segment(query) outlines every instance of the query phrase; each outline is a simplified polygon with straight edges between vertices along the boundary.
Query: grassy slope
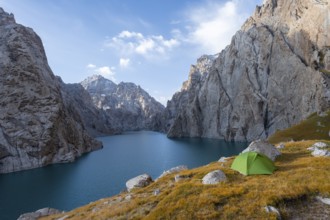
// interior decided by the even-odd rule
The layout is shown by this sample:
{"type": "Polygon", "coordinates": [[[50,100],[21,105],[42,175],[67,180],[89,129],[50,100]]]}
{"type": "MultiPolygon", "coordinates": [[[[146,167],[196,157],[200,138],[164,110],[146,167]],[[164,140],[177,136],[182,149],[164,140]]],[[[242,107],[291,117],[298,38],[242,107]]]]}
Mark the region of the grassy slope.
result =
{"type": "Polygon", "coordinates": [[[292,140],[296,141],[305,140],[318,140],[316,139],[330,140],[329,131],[330,133],[330,111],[328,111],[326,116],[322,116],[324,117],[319,116],[315,113],[310,116],[305,120],[298,124],[294,126],[284,130],[278,131],[268,139],[270,142],[275,144],[276,143],[288,141],[292,140]]]}
{"type": "MultiPolygon", "coordinates": [[[[131,193],[132,199],[124,199],[130,193],[122,193],[117,196],[100,200],[60,215],[48,217],[47,219],[54,219],[66,215],[68,219],[174,219],[276,219],[276,215],[264,212],[265,205],[272,205],[280,208],[281,215],[285,217],[287,201],[293,201],[300,198],[311,198],[316,195],[330,196],[330,158],[312,157],[310,152],[305,149],[316,141],[303,141],[301,142],[290,142],[286,143],[281,155],[276,161],[277,170],[271,175],[244,176],[230,169],[233,158],[224,163],[215,162],[205,166],[182,172],[191,178],[174,183],[174,175],[165,176],[156,182],[145,188],[136,190],[131,193]],[[201,180],[205,174],[216,169],[220,169],[224,171],[228,178],[227,182],[214,185],[202,185],[201,180]],[[154,189],[160,189],[160,195],[153,195],[154,189]]],[[[309,205],[302,209],[309,212],[324,210],[330,214],[330,206],[323,207],[318,210],[308,210],[309,205]]],[[[315,213],[310,214],[315,217],[315,213]]]]}

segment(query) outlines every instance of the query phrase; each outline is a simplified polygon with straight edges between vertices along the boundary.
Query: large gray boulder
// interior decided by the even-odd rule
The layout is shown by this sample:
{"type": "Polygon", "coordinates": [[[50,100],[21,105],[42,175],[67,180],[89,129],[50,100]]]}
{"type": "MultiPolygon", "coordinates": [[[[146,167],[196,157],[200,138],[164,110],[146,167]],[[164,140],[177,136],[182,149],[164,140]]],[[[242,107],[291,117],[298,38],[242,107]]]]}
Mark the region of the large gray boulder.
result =
{"type": "Polygon", "coordinates": [[[35,212],[27,213],[20,215],[18,219],[16,220],[36,220],[42,217],[49,216],[47,215],[52,215],[61,213],[61,211],[53,208],[50,208],[46,207],[48,208],[43,208],[36,211],[35,212]]]}
{"type": "Polygon", "coordinates": [[[180,165],[178,166],[177,166],[163,172],[158,178],[158,179],[167,175],[180,172],[188,169],[186,165],[180,165]]]}
{"type": "Polygon", "coordinates": [[[169,119],[166,124],[169,137],[202,137],[249,141],[266,138],[278,130],[284,129],[298,123],[314,112],[323,112],[330,108],[330,52],[330,39],[326,30],[330,30],[329,16],[330,4],[315,4],[316,1],[304,0],[297,1],[277,0],[266,0],[245,23],[242,27],[233,37],[231,43],[224,49],[204,72],[196,77],[189,77],[188,81],[183,86],[180,92],[176,93],[168,104],[166,110],[169,119]]]}
{"type": "Polygon", "coordinates": [[[275,158],[280,155],[281,155],[281,153],[275,146],[271,144],[266,141],[262,140],[258,140],[254,141],[244,150],[241,152],[243,153],[251,151],[257,152],[262,154],[266,156],[272,160],[273,161],[275,161],[275,158]]]}
{"type": "Polygon", "coordinates": [[[330,157],[330,151],[329,151],[325,149],[320,149],[316,148],[311,154],[315,157],[330,157]]]}
{"type": "Polygon", "coordinates": [[[219,170],[214,170],[216,171],[213,171],[209,173],[203,177],[202,182],[204,184],[216,184],[227,180],[227,178],[223,171],[219,170]]]}
{"type": "Polygon", "coordinates": [[[152,178],[147,174],[142,174],[127,181],[126,184],[127,190],[130,192],[132,189],[137,188],[142,188],[148,186],[151,182],[152,184],[152,178]]]}

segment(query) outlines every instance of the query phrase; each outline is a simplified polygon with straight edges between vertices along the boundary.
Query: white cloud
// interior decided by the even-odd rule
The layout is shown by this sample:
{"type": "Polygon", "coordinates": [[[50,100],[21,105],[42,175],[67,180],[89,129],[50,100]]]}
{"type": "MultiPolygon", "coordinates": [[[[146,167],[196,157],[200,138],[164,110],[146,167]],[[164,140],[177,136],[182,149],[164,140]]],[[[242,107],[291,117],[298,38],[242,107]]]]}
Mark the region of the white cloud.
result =
{"type": "Polygon", "coordinates": [[[167,53],[180,44],[179,40],[174,38],[169,39],[165,39],[162,35],[155,35],[145,36],[141,33],[136,32],[132,32],[125,30],[120,33],[116,36],[110,39],[108,39],[104,42],[105,47],[115,48],[121,56],[125,56],[128,57],[134,55],[140,55],[146,58],[152,58],[162,56],[166,56],[167,53]]]}
{"type": "Polygon", "coordinates": [[[103,75],[102,76],[109,79],[115,82],[116,82],[115,75],[115,67],[106,66],[98,67],[96,65],[92,64],[89,64],[85,67],[92,70],[88,72],[99,75],[103,75]]]}
{"type": "Polygon", "coordinates": [[[96,65],[92,64],[89,64],[85,67],[92,69],[96,68],[96,65]]]}
{"type": "MultiPolygon", "coordinates": [[[[186,13],[187,21],[188,19],[187,36],[188,42],[198,45],[200,47],[201,53],[214,54],[219,52],[226,47],[225,46],[229,45],[232,37],[239,29],[249,15],[246,12],[248,7],[255,7],[257,1],[235,0],[230,0],[224,3],[219,3],[219,1],[208,1],[208,3],[198,7],[189,9],[186,13]]],[[[181,34],[179,30],[175,30],[175,34],[181,34]]]]}
{"type": "Polygon", "coordinates": [[[121,58],[120,57],[119,63],[120,67],[125,68],[127,68],[130,64],[130,59],[128,58],[129,59],[121,58]]]}
{"type": "Polygon", "coordinates": [[[95,69],[95,73],[103,76],[106,78],[107,78],[113,81],[116,81],[115,77],[113,76],[115,76],[114,67],[104,66],[102,67],[98,67],[100,68],[95,69]]]}

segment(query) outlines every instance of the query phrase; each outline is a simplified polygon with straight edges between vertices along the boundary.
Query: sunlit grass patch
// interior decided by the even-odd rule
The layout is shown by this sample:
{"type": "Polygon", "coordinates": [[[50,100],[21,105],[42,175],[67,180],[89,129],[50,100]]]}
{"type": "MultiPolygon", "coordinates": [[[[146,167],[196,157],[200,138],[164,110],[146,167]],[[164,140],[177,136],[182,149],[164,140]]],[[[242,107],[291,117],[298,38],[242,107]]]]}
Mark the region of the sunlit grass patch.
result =
{"type": "Polygon", "coordinates": [[[268,139],[272,143],[276,144],[277,143],[289,141],[294,140],[292,141],[309,140],[330,140],[329,131],[330,133],[330,111],[326,111],[326,115],[320,116],[315,113],[310,116],[305,120],[298,124],[287,129],[282,130],[278,131],[268,139]]]}

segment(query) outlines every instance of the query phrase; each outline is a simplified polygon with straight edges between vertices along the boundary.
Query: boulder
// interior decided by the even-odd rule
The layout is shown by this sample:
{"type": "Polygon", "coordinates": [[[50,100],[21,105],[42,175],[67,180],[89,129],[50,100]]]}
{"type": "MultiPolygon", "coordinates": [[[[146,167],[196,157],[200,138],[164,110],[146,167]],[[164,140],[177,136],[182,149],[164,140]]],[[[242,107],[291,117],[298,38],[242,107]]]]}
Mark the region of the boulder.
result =
{"type": "Polygon", "coordinates": [[[213,171],[209,173],[203,177],[202,182],[204,184],[217,184],[217,183],[225,181],[227,178],[225,174],[224,175],[223,171],[219,170],[214,170],[216,171],[213,171]]]}
{"type": "Polygon", "coordinates": [[[316,148],[312,153],[313,156],[316,157],[330,157],[330,151],[324,149],[320,149],[316,148]]]}
{"type": "Polygon", "coordinates": [[[316,143],[312,145],[312,147],[323,148],[329,147],[327,146],[329,145],[323,142],[316,142],[316,143]]]}
{"type": "Polygon", "coordinates": [[[155,189],[157,190],[154,190],[153,194],[156,196],[160,194],[160,189],[155,189]]]}
{"type": "Polygon", "coordinates": [[[223,163],[227,161],[228,157],[222,157],[217,161],[223,163]]]}
{"type": "Polygon", "coordinates": [[[273,145],[266,141],[262,140],[255,140],[257,141],[253,141],[244,151],[241,152],[243,153],[251,151],[257,152],[264,155],[268,157],[273,161],[274,161],[277,156],[281,155],[280,151],[277,150],[274,145],[273,145]]]}
{"type": "Polygon", "coordinates": [[[130,192],[132,189],[137,188],[142,188],[147,186],[152,182],[152,178],[147,174],[142,174],[127,181],[126,184],[127,190],[130,192]]]}
{"type": "Polygon", "coordinates": [[[277,215],[277,219],[281,219],[281,216],[279,210],[272,206],[266,206],[265,209],[267,213],[275,213],[277,215]]]}
{"type": "Polygon", "coordinates": [[[158,179],[167,175],[180,172],[184,170],[187,170],[188,169],[186,165],[181,165],[174,167],[168,170],[163,172],[157,179],[158,179]]]}
{"type": "Polygon", "coordinates": [[[61,213],[62,212],[56,209],[50,208],[46,207],[48,208],[43,208],[38,210],[34,212],[26,213],[19,216],[18,220],[35,220],[40,218],[43,217],[50,215],[61,213]]]}

